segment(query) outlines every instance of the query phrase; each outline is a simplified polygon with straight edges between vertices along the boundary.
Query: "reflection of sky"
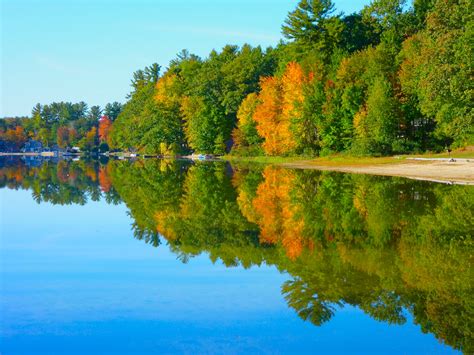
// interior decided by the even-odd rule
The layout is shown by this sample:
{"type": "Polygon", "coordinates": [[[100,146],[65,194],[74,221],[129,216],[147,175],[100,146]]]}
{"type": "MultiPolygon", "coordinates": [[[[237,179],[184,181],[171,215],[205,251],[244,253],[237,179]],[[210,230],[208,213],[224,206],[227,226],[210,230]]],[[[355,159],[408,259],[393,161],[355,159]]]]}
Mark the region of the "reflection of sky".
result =
{"type": "Polygon", "coordinates": [[[204,255],[192,259],[185,265],[163,245],[157,248],[133,238],[130,229],[131,222],[124,205],[115,206],[93,201],[85,206],[56,206],[46,203],[39,205],[32,200],[30,192],[2,189],[0,193],[1,203],[1,334],[0,351],[5,353],[74,350],[78,352],[137,352],[150,351],[173,352],[302,352],[356,352],[437,353],[450,351],[429,334],[423,334],[415,325],[391,326],[373,320],[356,309],[348,307],[338,313],[329,323],[319,328],[300,320],[294,311],[288,308],[280,292],[281,285],[289,277],[278,273],[274,267],[226,268],[219,263],[214,264],[204,255]]]}

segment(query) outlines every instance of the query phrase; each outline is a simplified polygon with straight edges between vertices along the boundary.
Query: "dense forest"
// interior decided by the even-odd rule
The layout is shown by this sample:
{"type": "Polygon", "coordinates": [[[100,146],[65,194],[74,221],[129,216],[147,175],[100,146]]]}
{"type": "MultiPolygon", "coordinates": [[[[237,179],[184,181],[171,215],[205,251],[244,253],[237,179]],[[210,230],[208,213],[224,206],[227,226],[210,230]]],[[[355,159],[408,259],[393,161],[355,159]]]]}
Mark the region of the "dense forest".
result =
{"type": "Polygon", "coordinates": [[[473,143],[474,126],[472,73],[473,3],[468,0],[415,0],[412,7],[407,8],[402,1],[377,0],[358,13],[347,15],[337,13],[331,0],[301,0],[294,11],[289,14],[281,30],[286,39],[273,48],[225,46],[220,52],[213,50],[205,60],[184,51],[177,56],[162,75],[156,64],[134,74],[132,91],[122,113],[114,124],[111,135],[111,146],[118,149],[136,148],[142,151],[166,154],[186,151],[221,154],[229,151],[241,155],[262,155],[327,154],[346,151],[355,154],[370,154],[374,155],[442,149],[447,146],[463,146],[473,143]]]}
{"type": "Polygon", "coordinates": [[[134,162],[121,160],[101,161],[72,161],[60,160],[56,163],[32,159],[25,164],[20,160],[0,160],[0,188],[27,189],[38,203],[81,204],[102,199],[113,204],[124,202],[129,208],[134,237],[158,247],[165,243],[184,263],[194,256],[203,253],[229,267],[251,267],[264,264],[273,266],[290,276],[281,289],[282,295],[300,317],[318,326],[328,322],[345,304],[356,307],[375,319],[392,324],[402,324],[412,319],[425,332],[433,333],[439,340],[467,353],[473,352],[472,318],[474,310],[471,274],[468,269],[473,260],[474,190],[468,188],[406,179],[305,170],[293,170],[261,165],[232,165],[221,162],[199,162],[194,164],[184,161],[147,159],[134,162]]]}
{"type": "Polygon", "coordinates": [[[408,152],[437,151],[450,147],[463,147],[474,143],[473,74],[474,3],[469,0],[416,0],[409,6],[402,0],[375,0],[359,12],[347,15],[337,12],[331,0],[301,0],[282,24],[283,40],[274,47],[264,49],[260,47],[227,45],[219,51],[213,50],[205,59],[184,50],[164,70],[156,63],[134,73],[128,101],[114,114],[107,112],[106,134],[100,134],[99,111],[93,106],[87,115],[84,110],[65,119],[49,113],[56,104],[34,107],[32,119],[20,120],[22,124],[0,129],[0,138],[20,141],[19,136],[35,137],[47,144],[56,141],[58,145],[79,144],[85,149],[91,149],[103,141],[103,149],[130,150],[153,154],[173,155],[193,152],[198,153],[249,155],[324,155],[341,152],[357,155],[383,155],[408,152]]]}

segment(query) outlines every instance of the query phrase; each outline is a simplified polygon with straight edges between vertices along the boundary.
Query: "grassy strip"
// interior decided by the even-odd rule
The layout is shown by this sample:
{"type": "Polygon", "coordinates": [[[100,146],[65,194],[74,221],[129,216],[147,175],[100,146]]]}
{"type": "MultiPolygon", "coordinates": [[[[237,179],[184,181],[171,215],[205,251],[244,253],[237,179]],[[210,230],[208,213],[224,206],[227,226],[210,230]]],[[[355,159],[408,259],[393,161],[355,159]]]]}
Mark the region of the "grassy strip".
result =
{"type": "Polygon", "coordinates": [[[279,165],[283,164],[294,165],[298,165],[302,164],[307,165],[332,166],[363,166],[372,165],[395,164],[406,162],[406,158],[422,157],[423,158],[446,158],[450,157],[455,158],[462,158],[466,159],[470,158],[474,158],[474,145],[460,150],[454,151],[449,155],[448,153],[435,154],[431,153],[411,155],[401,155],[385,157],[358,157],[345,154],[337,154],[325,157],[313,157],[294,156],[290,157],[270,156],[245,157],[229,155],[221,157],[225,160],[233,162],[258,163],[279,165]]]}
{"type": "MultiPolygon", "coordinates": [[[[243,162],[269,164],[279,164],[299,162],[306,159],[303,157],[299,156],[290,157],[272,156],[267,156],[245,157],[229,155],[221,156],[222,159],[227,160],[233,162],[243,162]]],[[[306,158],[311,159],[313,158],[306,158]]]]}
{"type": "Polygon", "coordinates": [[[336,155],[325,157],[316,157],[318,158],[300,156],[284,157],[277,156],[273,157],[266,156],[246,157],[227,155],[222,157],[222,159],[238,163],[254,163],[278,165],[297,165],[301,164],[310,165],[338,166],[357,165],[389,164],[403,161],[404,157],[385,157],[381,158],[369,157],[357,157],[341,155],[336,155]]]}

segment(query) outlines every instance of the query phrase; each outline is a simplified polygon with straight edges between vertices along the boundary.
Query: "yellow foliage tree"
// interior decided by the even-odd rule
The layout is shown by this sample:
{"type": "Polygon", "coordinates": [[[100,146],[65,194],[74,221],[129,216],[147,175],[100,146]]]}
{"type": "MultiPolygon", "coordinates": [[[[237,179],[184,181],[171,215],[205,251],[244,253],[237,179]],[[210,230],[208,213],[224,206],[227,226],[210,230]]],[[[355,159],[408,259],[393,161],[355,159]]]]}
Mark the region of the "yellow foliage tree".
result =
{"type": "Polygon", "coordinates": [[[277,77],[268,77],[262,79],[260,83],[261,91],[259,95],[259,103],[256,108],[253,117],[257,124],[257,132],[265,139],[263,146],[266,154],[272,155],[276,155],[283,152],[283,147],[280,141],[279,132],[277,128],[281,117],[281,99],[282,93],[280,81],[277,77]]]}
{"type": "Polygon", "coordinates": [[[159,79],[156,85],[155,92],[155,99],[157,102],[162,104],[166,107],[173,107],[180,104],[181,98],[178,79],[175,74],[167,73],[159,79]]]}
{"type": "Polygon", "coordinates": [[[282,98],[282,118],[280,126],[278,127],[280,131],[279,133],[283,140],[288,142],[287,145],[287,149],[290,150],[294,149],[297,143],[297,136],[300,135],[303,128],[301,124],[303,113],[302,113],[304,98],[304,86],[308,81],[301,66],[295,62],[291,62],[287,66],[286,70],[281,79],[283,95],[282,98]]]}
{"type": "Polygon", "coordinates": [[[251,93],[243,100],[239,107],[237,114],[237,127],[233,130],[232,137],[234,141],[234,145],[237,147],[243,147],[248,146],[257,145],[261,142],[261,138],[258,134],[256,127],[256,123],[253,117],[255,111],[258,104],[258,95],[255,93],[251,93]]]}

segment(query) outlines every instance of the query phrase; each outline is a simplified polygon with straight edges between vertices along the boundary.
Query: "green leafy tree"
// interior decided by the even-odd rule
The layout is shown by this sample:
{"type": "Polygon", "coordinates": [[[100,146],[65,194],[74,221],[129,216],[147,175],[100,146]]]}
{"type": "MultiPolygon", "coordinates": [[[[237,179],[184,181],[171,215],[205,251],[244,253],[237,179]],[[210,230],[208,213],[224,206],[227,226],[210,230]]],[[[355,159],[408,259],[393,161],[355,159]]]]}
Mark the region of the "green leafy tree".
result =
{"type": "Polygon", "coordinates": [[[473,84],[472,79],[472,49],[474,5],[469,0],[457,1],[444,1],[438,0],[427,14],[426,29],[405,41],[401,55],[402,63],[400,76],[403,91],[408,95],[414,97],[422,114],[428,118],[433,118],[436,122],[436,134],[448,143],[454,142],[456,146],[471,144],[474,140],[474,117],[472,101],[473,84]]]}
{"type": "Polygon", "coordinates": [[[114,103],[109,103],[105,106],[104,113],[107,116],[113,121],[116,119],[123,109],[123,105],[121,103],[117,102],[112,102],[114,103]]]}

